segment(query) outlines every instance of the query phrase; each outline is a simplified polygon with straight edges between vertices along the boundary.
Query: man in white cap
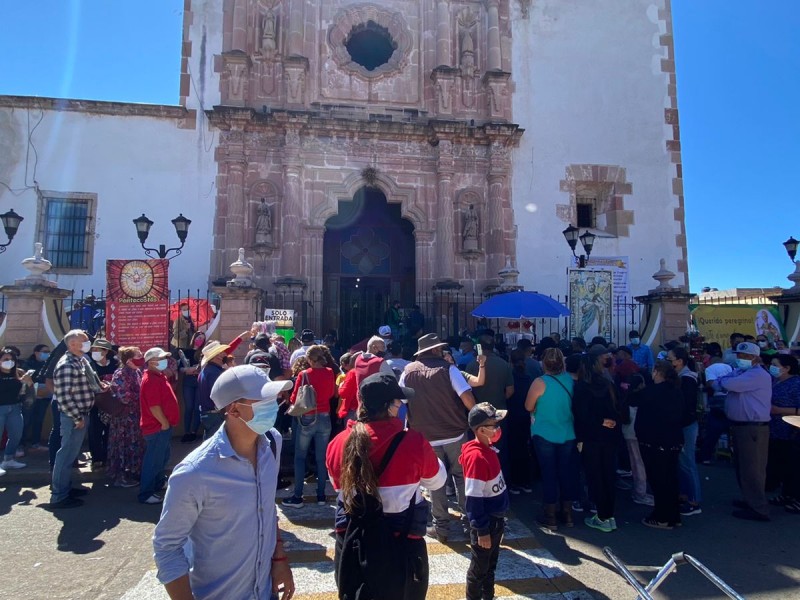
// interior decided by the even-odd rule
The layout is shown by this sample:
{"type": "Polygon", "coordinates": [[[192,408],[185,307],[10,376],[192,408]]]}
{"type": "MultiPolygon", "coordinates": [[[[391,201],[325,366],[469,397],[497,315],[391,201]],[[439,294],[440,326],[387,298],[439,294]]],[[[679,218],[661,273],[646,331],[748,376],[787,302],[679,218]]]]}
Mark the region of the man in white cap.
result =
{"type": "Polygon", "coordinates": [[[271,382],[264,370],[251,364],[229,368],[217,379],[211,393],[214,404],[224,417],[224,425],[209,439],[185,458],[174,470],[170,479],[160,521],[156,527],[153,539],[157,575],[172,600],[194,599],[219,600],[252,598],[267,600],[275,595],[282,600],[291,600],[295,590],[293,578],[277,524],[275,494],[283,439],[273,426],[278,413],[277,395],[292,388],[291,381],[271,382]]]}
{"type": "Polygon", "coordinates": [[[198,376],[197,399],[200,412],[200,419],[204,429],[204,441],[214,434],[223,422],[223,418],[215,406],[211,398],[211,391],[217,379],[224,371],[224,359],[231,346],[215,340],[206,344],[202,351],[202,357],[200,365],[201,371],[198,376]]]}

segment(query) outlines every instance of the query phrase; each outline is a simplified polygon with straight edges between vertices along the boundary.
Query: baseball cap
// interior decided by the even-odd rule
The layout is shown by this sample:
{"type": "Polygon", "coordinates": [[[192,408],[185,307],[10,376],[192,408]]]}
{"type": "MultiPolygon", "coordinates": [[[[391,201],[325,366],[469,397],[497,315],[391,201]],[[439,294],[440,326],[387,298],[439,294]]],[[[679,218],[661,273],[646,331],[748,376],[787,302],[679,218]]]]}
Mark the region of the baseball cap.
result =
{"type": "Polygon", "coordinates": [[[364,379],[359,386],[359,391],[362,403],[371,411],[376,412],[388,406],[393,400],[397,399],[405,401],[414,396],[414,390],[411,388],[400,386],[395,378],[392,374],[384,373],[376,373],[364,379]]]}
{"type": "Polygon", "coordinates": [[[378,334],[382,337],[388,337],[392,336],[392,332],[390,327],[387,325],[383,325],[378,328],[378,334]]]}
{"type": "Polygon", "coordinates": [[[609,349],[601,344],[595,344],[590,347],[588,351],[588,355],[593,358],[606,354],[610,353],[609,349]]]}
{"type": "Polygon", "coordinates": [[[469,427],[473,429],[480,426],[487,421],[492,420],[499,421],[506,417],[507,410],[498,410],[491,404],[487,402],[483,402],[478,404],[477,404],[469,411],[468,420],[469,427]]]}
{"type": "Polygon", "coordinates": [[[144,360],[147,362],[157,359],[163,359],[172,355],[168,352],[164,351],[161,347],[153,347],[146,351],[144,355],[144,360]]]}
{"type": "Polygon", "coordinates": [[[292,381],[271,381],[264,370],[252,365],[241,365],[227,369],[218,377],[211,391],[211,398],[217,409],[221,409],[238,400],[242,399],[264,401],[275,400],[280,392],[290,390],[293,386],[292,381]]]}
{"type": "Polygon", "coordinates": [[[740,342],[736,347],[735,353],[742,353],[757,356],[761,355],[761,350],[758,345],[751,342],[740,342]]]}
{"type": "Polygon", "coordinates": [[[300,338],[302,342],[312,342],[316,339],[313,330],[307,329],[302,330],[300,338]]]}

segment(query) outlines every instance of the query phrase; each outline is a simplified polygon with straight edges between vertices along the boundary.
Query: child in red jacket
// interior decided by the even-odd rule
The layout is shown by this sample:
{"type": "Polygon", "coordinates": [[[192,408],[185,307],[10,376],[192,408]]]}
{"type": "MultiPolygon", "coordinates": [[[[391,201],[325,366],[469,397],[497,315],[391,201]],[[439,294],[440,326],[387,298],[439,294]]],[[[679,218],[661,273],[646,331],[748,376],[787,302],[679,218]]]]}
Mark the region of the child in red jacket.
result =
{"type": "Polygon", "coordinates": [[[509,496],[496,450],[491,446],[500,439],[501,431],[497,423],[506,416],[507,410],[497,410],[489,403],[476,404],[469,412],[468,423],[475,435],[475,439],[463,445],[459,461],[463,468],[465,481],[466,511],[470,524],[471,561],[467,574],[466,600],[490,599],[494,597],[495,572],[505,525],[505,514],[509,507],[509,496]]]}

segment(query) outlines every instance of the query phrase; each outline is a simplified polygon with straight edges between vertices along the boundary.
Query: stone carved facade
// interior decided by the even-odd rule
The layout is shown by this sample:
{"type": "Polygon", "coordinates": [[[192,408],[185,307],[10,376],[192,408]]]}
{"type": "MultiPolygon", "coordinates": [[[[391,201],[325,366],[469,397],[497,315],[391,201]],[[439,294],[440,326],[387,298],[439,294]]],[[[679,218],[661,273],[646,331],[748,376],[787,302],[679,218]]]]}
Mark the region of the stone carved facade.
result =
{"type": "Polygon", "coordinates": [[[323,290],[322,243],[326,220],[337,214],[339,201],[350,201],[365,183],[361,172],[371,167],[372,182],[414,227],[417,293],[443,286],[479,291],[498,284],[498,273],[508,261],[516,262],[514,222],[511,200],[511,149],[516,146],[523,131],[513,123],[510,98],[513,93],[510,47],[510,0],[490,0],[469,2],[390,0],[378,4],[340,0],[225,0],[224,9],[223,52],[216,63],[221,71],[221,105],[207,112],[211,125],[219,130],[217,206],[211,268],[212,278],[223,276],[241,247],[252,247],[257,238],[257,209],[264,197],[272,223],[272,248],[254,274],[256,284],[268,290],[286,283],[323,290]],[[368,24],[388,37],[394,51],[385,63],[369,71],[351,56],[346,45],[353,31],[368,24]],[[470,222],[469,253],[464,254],[464,228],[468,214],[470,222]]]}

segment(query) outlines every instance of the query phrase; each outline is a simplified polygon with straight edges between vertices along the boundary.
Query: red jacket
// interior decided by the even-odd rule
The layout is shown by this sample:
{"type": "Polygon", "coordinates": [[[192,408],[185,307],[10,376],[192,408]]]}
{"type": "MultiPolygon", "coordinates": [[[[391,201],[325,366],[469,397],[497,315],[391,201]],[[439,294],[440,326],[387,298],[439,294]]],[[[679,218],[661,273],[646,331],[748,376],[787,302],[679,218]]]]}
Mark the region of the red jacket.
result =
{"type": "Polygon", "coordinates": [[[316,393],[317,410],[306,413],[310,415],[317,414],[328,414],[330,410],[330,400],[336,396],[337,389],[335,383],[335,375],[332,369],[326,367],[324,368],[310,368],[305,370],[298,374],[290,399],[291,404],[295,403],[298,392],[305,379],[315,389],[316,393]]]}
{"type": "Polygon", "coordinates": [[[140,391],[140,399],[141,413],[140,424],[143,437],[161,431],[161,424],[152,414],[151,408],[157,406],[161,408],[170,425],[174,427],[178,424],[180,417],[179,407],[175,393],[164,374],[160,372],[147,369],[143,374],[140,391]]]}

